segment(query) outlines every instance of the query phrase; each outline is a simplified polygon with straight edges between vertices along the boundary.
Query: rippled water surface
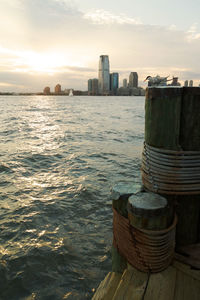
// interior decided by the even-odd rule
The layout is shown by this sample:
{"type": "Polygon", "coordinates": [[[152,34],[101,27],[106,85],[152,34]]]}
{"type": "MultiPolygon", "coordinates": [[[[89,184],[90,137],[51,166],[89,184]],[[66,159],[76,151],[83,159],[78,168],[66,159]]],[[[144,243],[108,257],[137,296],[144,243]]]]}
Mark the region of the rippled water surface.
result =
{"type": "Polygon", "coordinates": [[[0,139],[1,143],[0,160],[0,289],[0,299],[22,299],[26,300],[35,299],[55,300],[60,299],[91,299],[94,291],[107,272],[111,271],[112,216],[110,189],[115,183],[121,182],[140,181],[140,160],[143,140],[144,124],[144,97],[48,97],[36,96],[32,97],[12,96],[0,96],[0,139]]]}

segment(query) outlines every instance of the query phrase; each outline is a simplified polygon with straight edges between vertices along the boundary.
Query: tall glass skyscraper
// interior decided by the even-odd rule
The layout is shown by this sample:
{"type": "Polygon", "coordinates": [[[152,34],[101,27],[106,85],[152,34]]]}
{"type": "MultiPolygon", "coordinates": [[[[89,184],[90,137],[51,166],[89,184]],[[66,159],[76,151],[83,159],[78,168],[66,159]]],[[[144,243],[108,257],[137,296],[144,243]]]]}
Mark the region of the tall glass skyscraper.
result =
{"type": "Polygon", "coordinates": [[[99,61],[99,94],[102,95],[108,95],[110,90],[110,74],[109,59],[108,55],[101,55],[99,61]]]}
{"type": "Polygon", "coordinates": [[[111,73],[110,76],[110,90],[112,95],[116,95],[117,93],[117,91],[119,83],[119,74],[117,73],[111,73]]]}

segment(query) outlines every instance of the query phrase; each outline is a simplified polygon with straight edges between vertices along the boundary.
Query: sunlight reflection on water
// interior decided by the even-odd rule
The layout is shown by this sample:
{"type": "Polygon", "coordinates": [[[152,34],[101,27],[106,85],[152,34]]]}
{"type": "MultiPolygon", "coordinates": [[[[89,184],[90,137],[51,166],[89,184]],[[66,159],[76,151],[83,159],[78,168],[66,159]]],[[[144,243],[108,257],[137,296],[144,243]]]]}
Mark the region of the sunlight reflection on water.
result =
{"type": "Polygon", "coordinates": [[[0,136],[2,142],[0,172],[2,176],[1,183],[3,187],[0,191],[1,258],[0,265],[0,282],[3,287],[0,292],[0,298],[7,299],[24,299],[34,294],[35,299],[83,299],[91,299],[94,290],[105,275],[111,268],[110,249],[112,241],[112,214],[110,194],[110,188],[118,181],[133,181],[140,182],[140,161],[143,142],[144,120],[144,97],[138,97],[34,97],[10,97],[0,96],[1,126],[0,136]]]}

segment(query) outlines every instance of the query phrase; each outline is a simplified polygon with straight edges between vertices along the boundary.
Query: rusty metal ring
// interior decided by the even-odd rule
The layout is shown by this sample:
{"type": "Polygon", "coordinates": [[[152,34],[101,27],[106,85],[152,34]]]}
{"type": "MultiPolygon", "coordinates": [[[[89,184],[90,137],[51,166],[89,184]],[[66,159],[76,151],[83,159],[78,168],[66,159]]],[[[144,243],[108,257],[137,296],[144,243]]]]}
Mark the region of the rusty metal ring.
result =
{"type": "Polygon", "coordinates": [[[142,156],[142,168],[141,166],[143,185],[149,190],[153,192],[164,194],[180,194],[184,195],[195,194],[200,194],[200,151],[176,151],[164,149],[153,147],[145,143],[144,144],[144,148],[142,156]]]}

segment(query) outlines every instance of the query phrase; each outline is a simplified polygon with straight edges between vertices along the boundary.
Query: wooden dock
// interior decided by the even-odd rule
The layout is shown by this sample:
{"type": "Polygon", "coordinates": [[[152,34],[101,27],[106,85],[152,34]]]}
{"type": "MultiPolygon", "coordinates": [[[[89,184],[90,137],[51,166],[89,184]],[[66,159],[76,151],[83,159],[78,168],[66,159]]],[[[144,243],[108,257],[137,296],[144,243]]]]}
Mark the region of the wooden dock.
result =
{"type": "Polygon", "coordinates": [[[141,272],[129,265],[123,274],[112,272],[108,273],[104,280],[100,284],[92,299],[93,300],[200,300],[200,270],[194,270],[189,266],[176,260],[175,260],[172,265],[162,272],[154,274],[149,274],[141,272]]]}

